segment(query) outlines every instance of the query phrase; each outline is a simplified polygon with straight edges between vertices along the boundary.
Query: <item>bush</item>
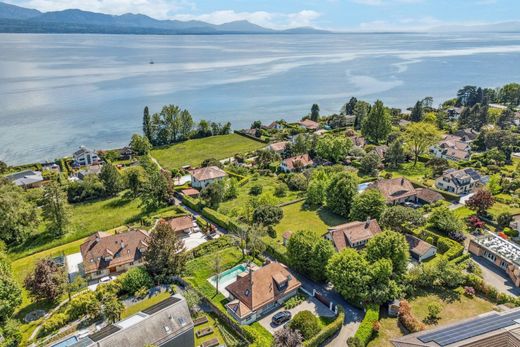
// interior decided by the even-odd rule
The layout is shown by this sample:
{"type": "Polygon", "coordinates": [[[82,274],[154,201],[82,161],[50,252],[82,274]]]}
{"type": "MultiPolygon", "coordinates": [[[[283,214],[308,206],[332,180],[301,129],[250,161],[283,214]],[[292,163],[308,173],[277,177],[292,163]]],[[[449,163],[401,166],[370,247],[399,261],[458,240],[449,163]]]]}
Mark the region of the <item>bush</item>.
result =
{"type": "Polygon", "coordinates": [[[508,237],[513,238],[520,236],[518,230],[507,227],[503,229],[503,231],[508,237]]]}
{"type": "Polygon", "coordinates": [[[296,314],[289,324],[290,329],[299,330],[305,340],[306,340],[317,334],[320,330],[320,326],[317,318],[311,311],[305,310],[296,314]]]}
{"type": "Polygon", "coordinates": [[[286,184],[284,183],[279,183],[275,188],[274,195],[279,198],[284,197],[287,195],[288,188],[286,184]]]}
{"type": "Polygon", "coordinates": [[[412,313],[410,304],[406,300],[402,300],[400,304],[399,313],[398,318],[400,323],[411,333],[417,332],[425,329],[425,325],[416,318],[412,313]]]}
{"type": "Polygon", "coordinates": [[[153,281],[151,277],[148,272],[144,268],[140,267],[136,267],[129,270],[118,278],[121,284],[121,288],[122,292],[127,293],[133,295],[137,292],[144,288],[149,288],[153,285],[153,281]]]}
{"type": "Polygon", "coordinates": [[[306,299],[304,295],[299,294],[295,296],[294,296],[287,300],[284,304],[284,308],[287,309],[291,309],[297,306],[301,303],[306,299]]]}
{"type": "Polygon", "coordinates": [[[229,218],[226,216],[212,209],[208,208],[204,208],[202,211],[202,215],[214,223],[221,227],[225,229],[229,229],[229,218]]]}
{"type": "Polygon", "coordinates": [[[471,298],[475,296],[475,290],[474,288],[469,286],[465,286],[464,289],[464,294],[469,297],[471,297],[471,298]]]}
{"type": "Polygon", "coordinates": [[[206,242],[194,248],[188,252],[188,256],[194,258],[213,253],[218,250],[221,250],[226,248],[229,246],[234,244],[232,237],[228,235],[224,235],[216,239],[206,242]]]}
{"type": "Polygon", "coordinates": [[[92,291],[88,290],[76,296],[71,300],[68,306],[67,314],[71,320],[75,320],[88,315],[89,313],[89,305],[97,305],[97,299],[95,293],[92,291]]]}
{"type": "Polygon", "coordinates": [[[289,188],[290,189],[294,191],[305,191],[307,188],[308,183],[306,178],[304,174],[299,173],[295,173],[297,174],[290,174],[287,178],[287,184],[289,188]]]}
{"type": "Polygon", "coordinates": [[[342,328],[345,317],[345,313],[343,307],[338,306],[338,314],[333,322],[329,324],[324,328],[316,335],[303,343],[305,347],[316,347],[320,346],[329,338],[342,328]]]}
{"type": "Polygon", "coordinates": [[[375,333],[374,329],[375,323],[377,323],[379,319],[379,306],[374,305],[367,308],[365,316],[358,329],[355,334],[355,338],[357,338],[361,344],[361,346],[367,346],[370,341],[374,338],[375,333]]]}
{"type": "Polygon", "coordinates": [[[439,315],[442,310],[442,306],[439,303],[435,302],[430,302],[427,307],[428,311],[428,319],[432,320],[434,321],[439,319],[440,318],[439,315]]]}
{"type": "Polygon", "coordinates": [[[200,212],[202,209],[201,203],[198,201],[192,198],[187,196],[183,196],[182,200],[185,205],[190,208],[196,211],[200,212]]]}
{"type": "Polygon", "coordinates": [[[46,321],[43,324],[40,331],[39,330],[38,336],[41,337],[46,336],[58,330],[66,325],[69,320],[69,318],[66,314],[62,313],[57,313],[52,316],[46,321]]]}
{"type": "Polygon", "coordinates": [[[250,188],[249,193],[251,195],[257,196],[261,194],[263,190],[263,187],[261,185],[257,184],[255,185],[254,185],[250,188]]]}

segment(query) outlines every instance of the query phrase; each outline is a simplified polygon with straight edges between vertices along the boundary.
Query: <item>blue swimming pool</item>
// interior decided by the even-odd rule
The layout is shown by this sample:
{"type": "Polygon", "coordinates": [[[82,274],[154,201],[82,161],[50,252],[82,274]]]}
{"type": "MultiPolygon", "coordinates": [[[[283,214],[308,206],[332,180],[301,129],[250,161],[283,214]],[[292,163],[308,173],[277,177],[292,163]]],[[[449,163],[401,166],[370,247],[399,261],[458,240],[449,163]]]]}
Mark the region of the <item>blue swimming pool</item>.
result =
{"type": "Polygon", "coordinates": [[[75,336],[73,336],[56,344],[52,345],[52,347],[67,347],[71,346],[77,342],[78,342],[78,338],[75,336]]]}

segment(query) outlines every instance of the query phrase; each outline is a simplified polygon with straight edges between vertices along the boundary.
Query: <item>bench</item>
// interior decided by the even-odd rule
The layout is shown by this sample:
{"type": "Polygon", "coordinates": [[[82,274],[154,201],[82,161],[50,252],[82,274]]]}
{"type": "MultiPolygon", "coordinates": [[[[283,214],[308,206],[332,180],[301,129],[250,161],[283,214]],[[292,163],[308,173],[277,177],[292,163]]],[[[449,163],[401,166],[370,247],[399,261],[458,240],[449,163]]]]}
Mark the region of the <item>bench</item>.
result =
{"type": "Polygon", "coordinates": [[[201,347],[214,347],[219,345],[219,342],[217,338],[216,338],[209,340],[201,344],[201,347]]]}
{"type": "Polygon", "coordinates": [[[213,333],[213,329],[210,327],[199,330],[199,331],[196,332],[196,335],[198,338],[209,335],[213,333]]]}
{"type": "Polygon", "coordinates": [[[194,326],[196,326],[204,324],[208,322],[208,320],[207,316],[203,316],[201,317],[200,317],[194,320],[194,326]]]}

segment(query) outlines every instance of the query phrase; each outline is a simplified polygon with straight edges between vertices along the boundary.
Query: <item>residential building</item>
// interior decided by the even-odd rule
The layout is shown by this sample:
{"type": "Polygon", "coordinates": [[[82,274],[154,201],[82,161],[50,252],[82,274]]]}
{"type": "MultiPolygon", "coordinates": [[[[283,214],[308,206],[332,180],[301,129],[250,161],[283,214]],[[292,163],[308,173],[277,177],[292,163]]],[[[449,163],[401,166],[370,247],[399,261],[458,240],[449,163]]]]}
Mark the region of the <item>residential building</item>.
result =
{"type": "Polygon", "coordinates": [[[313,131],[318,130],[320,126],[318,122],[313,121],[309,119],[306,119],[299,122],[298,123],[299,125],[307,130],[309,130],[313,131]]]}
{"type": "Polygon", "coordinates": [[[437,251],[436,247],[412,235],[407,234],[405,236],[409,246],[411,256],[419,262],[421,262],[435,256],[437,251]]]}
{"type": "Polygon", "coordinates": [[[443,140],[435,145],[430,147],[430,152],[438,158],[444,158],[444,159],[457,161],[466,160],[470,158],[471,147],[469,143],[462,140],[462,138],[454,135],[446,135],[443,140]]]}
{"type": "Polygon", "coordinates": [[[264,128],[271,130],[281,130],[285,127],[280,123],[275,121],[273,122],[264,128]]]}
{"type": "Polygon", "coordinates": [[[449,120],[452,121],[456,121],[460,118],[461,112],[462,114],[463,108],[461,107],[452,107],[448,109],[447,110],[447,115],[449,120]]]}
{"type": "Polygon", "coordinates": [[[437,178],[435,182],[436,188],[452,193],[462,195],[470,193],[473,191],[486,184],[488,178],[487,176],[483,176],[477,171],[471,168],[466,168],[460,170],[452,169],[446,170],[443,175],[437,178]]]}
{"type": "Polygon", "coordinates": [[[263,315],[271,311],[296,294],[301,284],[290,272],[287,267],[282,264],[276,262],[272,262],[256,270],[250,269],[248,273],[242,276],[237,277],[237,280],[226,287],[226,291],[230,294],[231,301],[225,305],[228,311],[240,324],[251,324],[263,315]]]}
{"type": "Polygon", "coordinates": [[[94,164],[96,165],[90,165],[86,167],[79,171],[78,171],[77,175],[78,179],[83,180],[86,176],[91,175],[96,175],[96,176],[100,174],[102,169],[102,165],[98,164],[94,164]]]}
{"type": "Polygon", "coordinates": [[[190,234],[194,231],[195,225],[194,221],[191,215],[188,215],[184,216],[167,219],[164,222],[168,223],[171,227],[176,233],[178,235],[185,233],[183,234],[190,234]]]}
{"type": "Polygon", "coordinates": [[[431,204],[441,200],[444,200],[444,198],[439,192],[426,188],[416,188],[416,203],[423,204],[431,204]]]}
{"type": "Polygon", "coordinates": [[[185,189],[181,190],[182,195],[187,196],[193,198],[198,198],[200,194],[200,193],[197,189],[191,188],[187,188],[189,189],[185,189]]]}
{"type": "Polygon", "coordinates": [[[27,170],[8,175],[5,178],[9,181],[18,186],[26,188],[32,188],[40,186],[44,180],[43,176],[41,171],[27,170]]]}
{"type": "Polygon", "coordinates": [[[469,252],[477,256],[484,258],[503,270],[511,279],[516,287],[520,286],[520,247],[515,244],[508,241],[491,232],[487,232],[482,236],[471,239],[468,248],[469,252]]]}
{"type": "Polygon", "coordinates": [[[281,141],[283,142],[279,142],[273,143],[267,146],[266,149],[271,150],[279,154],[284,152],[289,142],[287,141],[281,141]]]}
{"type": "Polygon", "coordinates": [[[79,150],[73,153],[73,157],[74,163],[77,166],[91,165],[100,163],[101,161],[96,151],[89,149],[88,148],[84,146],[80,146],[79,150]]]}
{"type": "Polygon", "coordinates": [[[106,276],[115,273],[119,273],[127,271],[131,267],[142,265],[144,261],[144,254],[148,248],[149,235],[146,231],[134,229],[129,231],[113,235],[103,232],[98,232],[90,236],[80,247],[80,251],[83,258],[83,274],[89,279],[94,279],[106,276]]]}
{"type": "Polygon", "coordinates": [[[459,137],[463,139],[462,140],[466,142],[470,142],[474,140],[478,137],[479,133],[479,132],[471,128],[467,128],[463,129],[460,129],[455,132],[454,135],[459,137]]]}
{"type": "Polygon", "coordinates": [[[285,172],[291,172],[300,170],[313,165],[314,163],[313,161],[308,154],[303,154],[305,155],[301,155],[288,158],[283,160],[281,164],[280,169],[285,172]]]}
{"type": "Polygon", "coordinates": [[[391,341],[394,347],[448,347],[516,347],[520,346],[520,308],[508,309],[501,312],[493,311],[468,319],[407,335],[391,341]]]}
{"type": "Polygon", "coordinates": [[[378,220],[368,218],[365,222],[356,221],[340,225],[329,229],[324,237],[332,241],[338,253],[347,247],[360,249],[365,246],[369,240],[382,231],[377,221],[378,220]]]}
{"type": "Polygon", "coordinates": [[[185,299],[181,295],[176,294],[136,314],[116,323],[107,325],[102,329],[71,345],[71,347],[141,347],[145,346],[170,347],[191,347],[195,346],[194,334],[194,324],[191,318],[188,306],[185,299]]]}
{"type": "Polygon", "coordinates": [[[193,170],[190,172],[191,176],[191,185],[195,188],[202,189],[211,184],[222,179],[227,176],[226,172],[219,168],[215,166],[208,166],[210,167],[205,167],[193,170]]]}

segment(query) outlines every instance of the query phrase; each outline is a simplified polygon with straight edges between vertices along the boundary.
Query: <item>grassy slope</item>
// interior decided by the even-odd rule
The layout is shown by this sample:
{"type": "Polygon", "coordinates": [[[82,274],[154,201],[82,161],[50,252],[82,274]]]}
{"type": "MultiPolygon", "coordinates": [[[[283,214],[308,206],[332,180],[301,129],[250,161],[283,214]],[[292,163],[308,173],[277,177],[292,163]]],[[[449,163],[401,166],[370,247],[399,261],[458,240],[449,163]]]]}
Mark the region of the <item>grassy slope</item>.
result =
{"type": "Polygon", "coordinates": [[[198,166],[203,161],[208,158],[223,159],[230,157],[238,153],[243,153],[252,151],[267,146],[264,144],[236,134],[229,134],[231,135],[215,136],[206,138],[190,140],[163,148],[152,150],[152,156],[159,161],[162,166],[169,169],[178,168],[185,165],[198,166]]]}

